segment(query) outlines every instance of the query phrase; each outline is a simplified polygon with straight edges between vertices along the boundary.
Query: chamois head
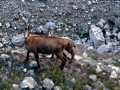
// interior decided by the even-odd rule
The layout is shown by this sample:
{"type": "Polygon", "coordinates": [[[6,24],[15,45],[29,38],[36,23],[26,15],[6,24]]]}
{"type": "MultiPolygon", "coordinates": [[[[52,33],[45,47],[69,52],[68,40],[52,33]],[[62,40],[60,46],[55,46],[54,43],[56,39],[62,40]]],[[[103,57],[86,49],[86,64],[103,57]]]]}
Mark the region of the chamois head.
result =
{"type": "Polygon", "coordinates": [[[32,25],[28,24],[25,26],[24,34],[24,38],[27,39],[27,38],[30,34],[31,28],[32,30],[32,25]]]}
{"type": "Polygon", "coordinates": [[[56,30],[56,27],[55,29],[51,29],[49,25],[48,32],[49,30],[49,36],[53,37],[56,30]]]}

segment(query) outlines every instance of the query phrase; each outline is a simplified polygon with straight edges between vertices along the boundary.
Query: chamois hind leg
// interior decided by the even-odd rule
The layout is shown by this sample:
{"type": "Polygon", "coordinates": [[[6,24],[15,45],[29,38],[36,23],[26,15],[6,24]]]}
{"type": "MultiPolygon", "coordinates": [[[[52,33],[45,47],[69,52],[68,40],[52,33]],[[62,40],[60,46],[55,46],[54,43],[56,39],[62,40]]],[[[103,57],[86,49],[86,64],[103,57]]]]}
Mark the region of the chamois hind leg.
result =
{"type": "Polygon", "coordinates": [[[58,53],[56,54],[62,61],[62,62],[60,66],[60,67],[61,72],[64,68],[66,64],[67,60],[68,59],[64,56],[63,52],[58,53]]]}
{"type": "Polygon", "coordinates": [[[40,68],[39,59],[38,53],[34,53],[34,55],[38,65],[38,68],[40,68]]]}
{"type": "Polygon", "coordinates": [[[71,47],[70,49],[66,49],[66,51],[67,51],[71,54],[72,58],[71,56],[71,61],[68,63],[71,64],[74,58],[74,56],[75,54],[73,49],[71,47]]]}
{"type": "Polygon", "coordinates": [[[24,64],[25,69],[26,67],[26,65],[29,60],[29,57],[30,51],[27,51],[26,61],[25,59],[24,64]]]}

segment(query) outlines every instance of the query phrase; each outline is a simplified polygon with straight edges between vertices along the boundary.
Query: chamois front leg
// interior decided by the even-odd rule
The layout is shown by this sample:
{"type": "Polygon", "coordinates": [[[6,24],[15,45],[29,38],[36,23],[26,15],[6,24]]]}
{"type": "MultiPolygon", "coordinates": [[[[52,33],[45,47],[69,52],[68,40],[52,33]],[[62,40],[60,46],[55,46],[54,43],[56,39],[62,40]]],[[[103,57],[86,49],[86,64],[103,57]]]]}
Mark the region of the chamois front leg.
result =
{"type": "Polygon", "coordinates": [[[72,58],[71,56],[71,61],[68,63],[71,64],[74,58],[75,53],[74,53],[73,49],[67,49],[67,51],[71,54],[72,58]]]}
{"type": "Polygon", "coordinates": [[[38,65],[38,68],[40,68],[39,59],[38,53],[34,53],[34,55],[38,65]]]}
{"type": "Polygon", "coordinates": [[[27,51],[27,54],[26,59],[24,63],[24,67],[26,68],[26,65],[29,60],[29,57],[30,51],[27,51]]]}

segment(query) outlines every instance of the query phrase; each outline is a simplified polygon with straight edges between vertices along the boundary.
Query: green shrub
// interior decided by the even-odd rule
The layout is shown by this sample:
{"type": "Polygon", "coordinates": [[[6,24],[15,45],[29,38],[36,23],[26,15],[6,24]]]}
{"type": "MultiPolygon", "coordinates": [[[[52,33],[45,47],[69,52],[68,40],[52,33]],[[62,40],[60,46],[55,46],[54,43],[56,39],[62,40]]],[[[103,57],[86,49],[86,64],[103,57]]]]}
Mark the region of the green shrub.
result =
{"type": "Polygon", "coordinates": [[[45,68],[44,72],[46,77],[53,80],[54,84],[56,85],[60,85],[61,83],[65,83],[65,75],[63,71],[62,71],[57,67],[56,67],[52,66],[54,67],[49,67],[45,68]]]}
{"type": "Polygon", "coordinates": [[[120,62],[114,62],[113,64],[116,66],[120,67],[120,62]]]}
{"type": "Polygon", "coordinates": [[[0,90],[12,90],[11,87],[11,85],[10,84],[6,82],[2,82],[1,84],[0,82],[0,90]]]}
{"type": "Polygon", "coordinates": [[[94,55],[90,57],[94,60],[98,60],[99,57],[94,55]]]}

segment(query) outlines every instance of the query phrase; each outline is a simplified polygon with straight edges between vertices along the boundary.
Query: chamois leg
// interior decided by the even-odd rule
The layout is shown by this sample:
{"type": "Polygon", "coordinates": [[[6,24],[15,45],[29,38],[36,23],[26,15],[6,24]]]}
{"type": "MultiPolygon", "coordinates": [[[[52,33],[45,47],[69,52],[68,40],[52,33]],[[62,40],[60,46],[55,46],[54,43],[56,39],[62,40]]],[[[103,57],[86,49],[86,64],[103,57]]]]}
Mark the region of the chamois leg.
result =
{"type": "Polygon", "coordinates": [[[64,68],[66,64],[67,60],[68,59],[64,56],[63,52],[56,54],[62,61],[62,62],[60,66],[60,67],[61,72],[64,68]]]}
{"type": "Polygon", "coordinates": [[[74,52],[72,48],[71,49],[67,49],[67,51],[71,54],[72,58],[71,56],[71,61],[68,63],[71,64],[74,58],[75,53],[74,52]]]}
{"type": "Polygon", "coordinates": [[[34,55],[38,65],[38,68],[40,68],[39,59],[38,53],[34,53],[34,55]]]}
{"type": "Polygon", "coordinates": [[[29,59],[29,57],[30,51],[27,51],[27,54],[26,59],[24,63],[24,67],[26,68],[26,65],[29,59]]]}
{"type": "Polygon", "coordinates": [[[54,53],[51,54],[53,55],[49,58],[52,59],[54,58],[54,53]]]}

